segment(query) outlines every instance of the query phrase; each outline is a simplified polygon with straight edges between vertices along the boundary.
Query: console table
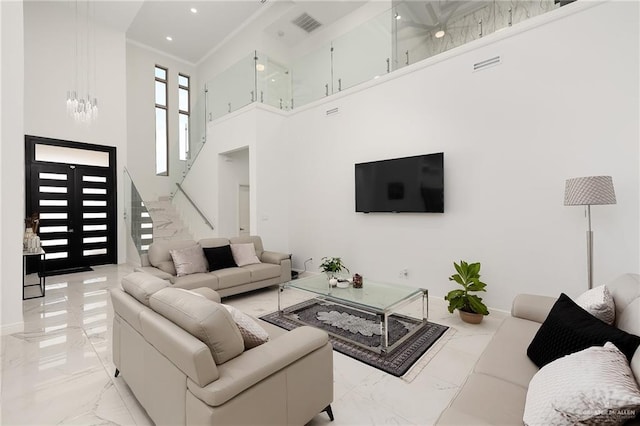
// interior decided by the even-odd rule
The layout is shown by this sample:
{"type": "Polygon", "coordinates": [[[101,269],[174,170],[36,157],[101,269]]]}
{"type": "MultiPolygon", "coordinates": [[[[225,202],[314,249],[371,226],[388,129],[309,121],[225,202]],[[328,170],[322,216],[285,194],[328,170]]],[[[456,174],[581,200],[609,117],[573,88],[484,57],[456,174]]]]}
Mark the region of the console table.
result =
{"type": "Polygon", "coordinates": [[[23,287],[22,296],[23,300],[45,297],[46,276],[45,278],[45,251],[41,248],[36,252],[23,251],[22,255],[23,259],[23,287]],[[33,256],[38,256],[38,272],[35,274],[39,281],[35,283],[28,283],[27,280],[28,276],[27,271],[27,259],[33,256]],[[40,288],[40,294],[35,296],[26,297],[25,290],[28,287],[33,287],[38,285],[40,288]]]}

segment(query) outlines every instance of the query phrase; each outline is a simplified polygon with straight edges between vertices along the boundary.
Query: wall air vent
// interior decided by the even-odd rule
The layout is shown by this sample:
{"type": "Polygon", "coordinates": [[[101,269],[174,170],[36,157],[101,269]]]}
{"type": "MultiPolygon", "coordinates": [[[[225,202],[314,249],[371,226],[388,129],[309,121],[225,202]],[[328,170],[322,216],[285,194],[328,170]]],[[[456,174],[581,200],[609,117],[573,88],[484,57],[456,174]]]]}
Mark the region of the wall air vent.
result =
{"type": "Polygon", "coordinates": [[[473,71],[479,71],[493,66],[498,65],[501,63],[501,58],[500,56],[496,56],[491,58],[481,61],[477,63],[473,64],[473,71]]]}
{"type": "Polygon", "coordinates": [[[334,108],[328,110],[327,109],[325,113],[327,117],[328,116],[333,115],[339,113],[339,109],[338,107],[334,107],[334,108]]]}
{"type": "Polygon", "coordinates": [[[322,24],[312,17],[305,12],[292,21],[293,24],[299,27],[308,33],[310,33],[322,25],[322,24]]]}

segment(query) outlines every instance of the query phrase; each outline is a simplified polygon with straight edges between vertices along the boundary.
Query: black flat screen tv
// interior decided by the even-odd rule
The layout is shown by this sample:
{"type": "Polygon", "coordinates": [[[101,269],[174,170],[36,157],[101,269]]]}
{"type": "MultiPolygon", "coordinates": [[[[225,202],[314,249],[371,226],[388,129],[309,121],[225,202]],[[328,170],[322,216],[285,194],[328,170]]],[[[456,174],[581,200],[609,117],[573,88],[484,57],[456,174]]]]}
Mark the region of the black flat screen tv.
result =
{"type": "Polygon", "coordinates": [[[432,213],[444,213],[444,153],[439,153],[430,154],[355,164],[355,196],[356,212],[432,213]]]}

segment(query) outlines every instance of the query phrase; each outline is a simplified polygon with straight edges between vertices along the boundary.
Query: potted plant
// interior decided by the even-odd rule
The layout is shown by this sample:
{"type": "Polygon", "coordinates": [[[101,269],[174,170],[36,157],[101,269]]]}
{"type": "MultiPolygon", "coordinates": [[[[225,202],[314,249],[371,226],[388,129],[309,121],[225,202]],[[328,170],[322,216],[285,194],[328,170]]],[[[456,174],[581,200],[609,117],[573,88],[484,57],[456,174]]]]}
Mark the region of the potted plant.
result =
{"type": "Polygon", "coordinates": [[[349,273],[349,269],[347,268],[339,257],[323,257],[320,265],[320,269],[327,274],[328,279],[336,279],[338,273],[345,270],[349,273]]]}
{"type": "Polygon", "coordinates": [[[473,292],[485,291],[486,284],[480,281],[480,275],[479,273],[481,266],[480,262],[472,263],[468,263],[464,261],[460,261],[460,265],[454,262],[454,266],[457,273],[449,277],[449,281],[454,281],[462,286],[464,289],[456,289],[451,291],[443,298],[449,302],[448,310],[451,314],[456,309],[458,309],[461,319],[466,322],[474,324],[480,323],[485,315],[489,314],[487,307],[482,301],[482,298],[470,293],[473,292]]]}

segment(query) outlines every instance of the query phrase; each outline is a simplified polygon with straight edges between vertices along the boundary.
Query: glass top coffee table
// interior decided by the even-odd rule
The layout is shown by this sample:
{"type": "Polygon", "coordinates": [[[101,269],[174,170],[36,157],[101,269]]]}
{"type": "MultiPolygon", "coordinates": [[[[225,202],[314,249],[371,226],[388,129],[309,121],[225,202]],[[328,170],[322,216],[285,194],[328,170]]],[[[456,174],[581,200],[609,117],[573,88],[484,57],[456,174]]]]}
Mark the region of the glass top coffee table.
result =
{"type": "MultiPolygon", "coordinates": [[[[327,277],[323,274],[293,280],[280,285],[278,292],[278,312],[282,315],[287,315],[289,311],[281,306],[281,294],[286,289],[294,289],[310,293],[317,299],[326,301],[375,316],[380,321],[381,344],[379,349],[369,347],[365,348],[384,354],[392,351],[421,328],[416,326],[400,339],[390,345],[388,324],[390,316],[408,318],[408,316],[400,314],[399,310],[418,300],[422,302],[421,318],[417,319],[422,324],[427,322],[428,314],[428,290],[404,285],[376,282],[368,279],[364,280],[363,288],[354,288],[351,283],[347,288],[330,287],[327,277]]],[[[347,338],[352,343],[363,346],[357,342],[347,338]]],[[[339,337],[345,340],[345,335],[339,337]]],[[[417,318],[411,318],[413,322],[417,318]]]]}

